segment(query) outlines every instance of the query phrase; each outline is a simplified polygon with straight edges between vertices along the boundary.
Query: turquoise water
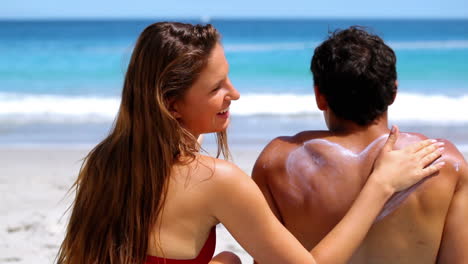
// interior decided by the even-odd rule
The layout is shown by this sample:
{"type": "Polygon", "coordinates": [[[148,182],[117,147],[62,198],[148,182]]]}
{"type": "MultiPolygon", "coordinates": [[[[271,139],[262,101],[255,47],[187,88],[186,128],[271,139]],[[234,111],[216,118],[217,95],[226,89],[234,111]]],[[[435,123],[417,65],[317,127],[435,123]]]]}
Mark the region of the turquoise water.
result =
{"type": "MultiPolygon", "coordinates": [[[[310,93],[311,77],[308,69],[314,47],[326,37],[328,31],[356,24],[367,26],[375,32],[380,34],[396,51],[398,58],[398,70],[400,82],[407,91],[438,93],[456,95],[468,94],[468,24],[468,20],[457,21],[423,20],[410,21],[335,20],[271,20],[247,21],[216,20],[211,21],[223,35],[223,41],[231,67],[231,77],[242,93],[284,92],[301,93],[310,93]],[[416,82],[425,82],[423,85],[416,82]],[[445,87],[439,87],[443,83],[445,87]]],[[[60,21],[38,22],[25,21],[21,22],[0,22],[0,92],[43,94],[115,96],[119,94],[123,76],[132,47],[140,31],[153,21],[60,21]]]]}
{"type": "MultiPolygon", "coordinates": [[[[314,127],[323,127],[320,111],[315,107],[312,90],[312,77],[309,71],[310,60],[315,47],[326,38],[328,32],[354,25],[361,25],[380,35],[395,50],[398,59],[399,95],[396,103],[389,111],[390,119],[400,123],[443,126],[464,126],[468,124],[468,20],[212,20],[212,24],[220,31],[230,66],[230,76],[235,86],[242,94],[241,100],[233,104],[231,111],[234,117],[249,122],[260,122],[262,115],[274,116],[266,123],[279,119],[306,121],[314,127]]],[[[68,137],[52,136],[51,130],[59,131],[73,127],[101,125],[107,128],[114,118],[117,111],[124,73],[135,41],[141,31],[154,21],[125,21],[0,21],[0,136],[0,143],[12,141],[19,142],[29,137],[28,132],[37,128],[41,137],[38,141],[43,142],[45,138],[61,138],[66,141],[68,137]]],[[[86,142],[91,138],[100,138],[94,127],[90,133],[95,136],[78,135],[86,142]]],[[[195,23],[200,21],[185,21],[195,23]]]]}

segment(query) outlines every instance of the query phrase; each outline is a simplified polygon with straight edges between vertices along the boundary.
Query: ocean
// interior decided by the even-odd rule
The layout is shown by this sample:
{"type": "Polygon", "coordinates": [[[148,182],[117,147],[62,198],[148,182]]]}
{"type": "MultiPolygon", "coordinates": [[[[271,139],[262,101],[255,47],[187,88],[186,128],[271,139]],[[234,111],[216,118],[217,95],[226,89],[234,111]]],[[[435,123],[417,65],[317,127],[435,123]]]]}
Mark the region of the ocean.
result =
{"type": "MultiPolygon", "coordinates": [[[[257,147],[280,135],[292,135],[302,130],[326,128],[321,113],[315,105],[311,75],[309,67],[314,48],[327,37],[329,32],[353,25],[362,25],[382,37],[396,52],[399,84],[399,91],[395,104],[389,108],[390,123],[399,125],[401,129],[422,132],[431,137],[448,138],[464,150],[468,150],[468,20],[252,20],[230,20],[214,19],[209,21],[222,33],[222,40],[230,66],[230,78],[241,94],[241,99],[231,104],[232,122],[229,133],[231,146],[250,146],[257,147]]],[[[0,145],[29,146],[91,146],[97,143],[108,133],[118,109],[124,74],[135,42],[140,32],[148,25],[159,20],[90,20],[84,21],[0,21],[0,145]]],[[[205,23],[208,21],[183,20],[192,23],[205,23]]],[[[209,136],[207,144],[215,144],[209,136]]]]}

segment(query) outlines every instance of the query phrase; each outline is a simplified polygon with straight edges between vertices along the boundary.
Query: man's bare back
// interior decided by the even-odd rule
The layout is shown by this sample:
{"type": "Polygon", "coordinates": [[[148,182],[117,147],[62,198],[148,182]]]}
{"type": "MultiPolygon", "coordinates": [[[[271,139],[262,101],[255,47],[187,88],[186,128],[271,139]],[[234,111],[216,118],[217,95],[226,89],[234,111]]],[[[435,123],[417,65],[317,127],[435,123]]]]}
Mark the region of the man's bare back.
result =
{"type": "MultiPolygon", "coordinates": [[[[267,146],[258,159],[252,175],[264,194],[274,213],[307,249],[312,249],[339,221],[345,214],[360,191],[372,169],[373,163],[387,136],[387,127],[373,132],[334,136],[329,131],[313,131],[303,132],[291,137],[281,137],[274,140],[267,146]]],[[[437,176],[428,179],[414,188],[396,195],[389,201],[349,263],[397,263],[401,264],[454,263],[468,263],[468,228],[465,223],[468,218],[468,166],[463,157],[450,142],[445,141],[443,158],[447,164],[437,176]]],[[[421,134],[401,133],[396,147],[401,148],[409,144],[427,138],[421,134]]]]}

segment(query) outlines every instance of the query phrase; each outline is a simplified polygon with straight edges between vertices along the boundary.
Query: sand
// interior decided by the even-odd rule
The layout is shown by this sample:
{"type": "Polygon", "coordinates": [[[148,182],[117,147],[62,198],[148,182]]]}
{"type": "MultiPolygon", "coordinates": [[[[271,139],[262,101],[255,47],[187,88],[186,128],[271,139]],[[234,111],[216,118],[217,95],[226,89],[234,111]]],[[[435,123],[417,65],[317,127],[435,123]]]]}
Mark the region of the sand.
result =
{"type": "MultiPolygon", "coordinates": [[[[67,217],[64,213],[72,201],[71,195],[66,195],[68,189],[76,178],[82,159],[90,149],[86,148],[18,147],[12,148],[0,147],[0,263],[32,263],[39,264],[53,263],[59,246],[63,238],[67,217]]],[[[223,226],[219,224],[217,228],[218,234],[216,252],[220,252],[226,250],[233,251],[241,257],[243,263],[252,263],[252,259],[229,234],[223,226]]],[[[253,164],[261,149],[248,148],[232,149],[235,163],[247,173],[250,174],[253,164]]],[[[468,157],[467,152],[464,157],[468,157]]]]}
{"type": "MultiPolygon", "coordinates": [[[[66,193],[75,180],[81,164],[81,160],[90,149],[54,148],[35,148],[0,148],[0,254],[0,263],[31,263],[40,264],[53,263],[60,244],[63,239],[67,218],[64,214],[67,208],[72,203],[72,196],[66,193]]],[[[234,252],[240,256],[243,263],[252,263],[252,258],[239,246],[222,225],[217,226],[217,243],[216,252],[228,250],[234,252]]],[[[237,152],[239,166],[249,174],[259,151],[243,151],[237,152]]]]}

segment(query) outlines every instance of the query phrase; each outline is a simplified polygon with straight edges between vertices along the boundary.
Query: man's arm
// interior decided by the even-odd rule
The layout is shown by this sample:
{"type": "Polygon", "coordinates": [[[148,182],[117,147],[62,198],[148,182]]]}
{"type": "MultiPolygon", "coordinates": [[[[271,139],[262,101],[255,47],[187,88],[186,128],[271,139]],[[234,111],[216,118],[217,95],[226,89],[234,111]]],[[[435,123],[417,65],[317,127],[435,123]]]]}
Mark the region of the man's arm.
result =
{"type": "Polygon", "coordinates": [[[458,174],[459,179],[449,210],[446,220],[441,244],[438,256],[438,264],[450,264],[467,263],[468,259],[468,228],[467,224],[468,218],[468,166],[462,155],[456,149],[452,144],[446,142],[446,149],[450,151],[451,148],[456,155],[450,157],[449,163],[451,166],[454,173],[458,174]]]}
{"type": "Polygon", "coordinates": [[[280,161],[274,158],[272,154],[275,154],[271,151],[280,149],[280,143],[278,139],[275,139],[267,145],[258,158],[254,166],[252,173],[252,178],[261,190],[267,201],[269,206],[276,217],[283,223],[282,217],[276,202],[270,188],[269,181],[269,177],[273,177],[281,171],[281,166],[280,161]]]}
{"type": "MultiPolygon", "coordinates": [[[[268,181],[268,177],[278,172],[275,168],[278,169],[278,164],[277,166],[278,161],[274,160],[271,154],[272,150],[278,148],[279,141],[278,143],[276,138],[268,145],[267,145],[258,158],[254,166],[252,173],[252,178],[258,186],[263,194],[271,210],[281,223],[283,223],[282,217],[270,188],[268,181]]],[[[254,264],[258,264],[259,263],[254,260],[254,264]]]]}

